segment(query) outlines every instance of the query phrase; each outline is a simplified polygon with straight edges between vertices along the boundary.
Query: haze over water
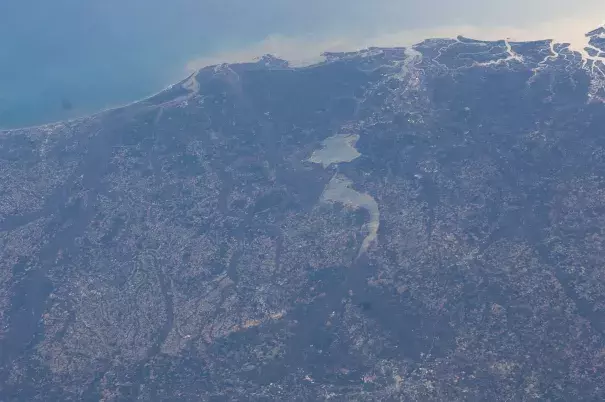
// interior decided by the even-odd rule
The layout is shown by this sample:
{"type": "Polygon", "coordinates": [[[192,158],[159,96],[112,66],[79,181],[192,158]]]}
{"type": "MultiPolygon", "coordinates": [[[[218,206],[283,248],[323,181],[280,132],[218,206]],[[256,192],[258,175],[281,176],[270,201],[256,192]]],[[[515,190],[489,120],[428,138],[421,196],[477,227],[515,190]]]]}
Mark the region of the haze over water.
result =
{"type": "Polygon", "coordinates": [[[576,39],[605,20],[605,3],[595,0],[535,0],[530,2],[517,0],[496,3],[477,0],[450,1],[446,0],[282,0],[96,0],[5,0],[0,3],[0,128],[27,126],[76,117],[146,97],[183,78],[190,70],[213,62],[243,60],[268,52],[290,59],[311,59],[324,50],[347,50],[372,45],[407,45],[431,36],[449,36],[458,34],[491,39],[500,36],[510,36],[516,39],[539,39],[556,36],[558,41],[576,39]]]}

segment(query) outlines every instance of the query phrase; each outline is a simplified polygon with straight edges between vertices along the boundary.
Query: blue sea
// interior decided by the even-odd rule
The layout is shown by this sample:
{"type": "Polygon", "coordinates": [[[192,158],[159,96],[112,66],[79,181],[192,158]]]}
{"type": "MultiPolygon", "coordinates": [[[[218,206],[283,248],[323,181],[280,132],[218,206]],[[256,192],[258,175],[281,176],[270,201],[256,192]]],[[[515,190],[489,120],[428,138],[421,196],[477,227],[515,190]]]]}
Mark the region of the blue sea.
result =
{"type": "MultiPolygon", "coordinates": [[[[274,34],[290,37],[311,34],[319,36],[354,31],[358,34],[375,26],[386,26],[385,16],[376,5],[388,6],[392,0],[306,0],[66,0],[0,0],[0,128],[27,126],[56,121],[92,113],[107,108],[129,103],[155,93],[190,74],[186,67],[190,61],[248,47],[274,34]]],[[[405,26],[422,19],[411,16],[405,26]]],[[[401,18],[392,19],[399,25],[401,18]]]]}
{"type": "Polygon", "coordinates": [[[0,128],[11,128],[46,123],[88,114],[134,101],[153,94],[188,75],[186,65],[191,60],[231,48],[237,48],[261,39],[269,33],[244,21],[244,15],[227,16],[229,10],[214,1],[174,0],[85,0],[1,0],[0,5],[0,128]],[[220,20],[236,22],[241,18],[237,31],[226,27],[220,20]]]}
{"type": "MultiPolygon", "coordinates": [[[[422,0],[253,0],[0,0],[0,128],[27,126],[56,121],[92,113],[131,102],[153,94],[189,75],[186,67],[189,61],[247,47],[275,34],[290,37],[312,34],[319,38],[353,34],[368,38],[380,31],[422,28],[452,24],[483,24],[487,26],[506,20],[506,16],[527,20],[537,13],[545,20],[556,7],[537,7],[538,3],[550,4],[553,0],[536,0],[535,12],[519,13],[505,1],[494,4],[471,0],[464,2],[436,1],[442,5],[437,8],[422,0]],[[491,14],[486,9],[497,6],[491,14]]],[[[591,10],[603,0],[582,0],[585,10],[591,10]]]]}

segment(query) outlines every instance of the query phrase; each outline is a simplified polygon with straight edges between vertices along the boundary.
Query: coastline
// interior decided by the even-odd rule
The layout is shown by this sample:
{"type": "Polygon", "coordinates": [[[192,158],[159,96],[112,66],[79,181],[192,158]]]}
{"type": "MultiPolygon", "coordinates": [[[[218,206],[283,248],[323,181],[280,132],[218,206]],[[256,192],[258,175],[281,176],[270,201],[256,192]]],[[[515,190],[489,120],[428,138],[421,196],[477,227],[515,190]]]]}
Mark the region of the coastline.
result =
{"type": "MultiPolygon", "coordinates": [[[[595,23],[595,18],[590,21],[583,19],[562,19],[537,25],[529,29],[518,28],[511,26],[504,26],[485,28],[473,26],[452,26],[433,29],[411,30],[384,34],[369,38],[334,38],[322,40],[309,37],[292,38],[278,35],[268,37],[263,41],[233,52],[220,53],[207,57],[195,58],[186,64],[184,70],[189,73],[185,78],[166,86],[162,89],[147,96],[125,103],[107,107],[97,111],[83,114],[76,117],[39,124],[35,124],[6,128],[0,127],[0,133],[7,133],[66,124],[116,111],[145,102],[188,81],[202,69],[211,66],[224,63],[233,64],[253,62],[265,55],[270,54],[287,61],[294,68],[312,67],[325,61],[324,52],[343,52],[360,51],[373,47],[387,48],[398,47],[410,47],[427,39],[440,38],[455,38],[459,36],[485,41],[506,40],[517,43],[548,40],[556,44],[569,44],[569,49],[580,54],[585,59],[592,58],[585,49],[589,47],[587,34],[597,28],[605,26],[603,19],[599,19],[600,23],[595,23]],[[564,32],[560,31],[562,26],[566,27],[564,32]]],[[[605,58],[599,57],[604,62],[605,58]]]]}
{"type": "Polygon", "coordinates": [[[200,70],[196,70],[178,82],[170,84],[162,89],[149,95],[127,103],[107,107],[96,112],[86,113],[76,117],[39,124],[35,124],[11,128],[6,128],[0,127],[0,134],[3,133],[42,128],[75,122],[81,120],[95,117],[103,114],[108,113],[136,105],[137,104],[147,101],[177,86],[182,84],[188,80],[200,70]]]}

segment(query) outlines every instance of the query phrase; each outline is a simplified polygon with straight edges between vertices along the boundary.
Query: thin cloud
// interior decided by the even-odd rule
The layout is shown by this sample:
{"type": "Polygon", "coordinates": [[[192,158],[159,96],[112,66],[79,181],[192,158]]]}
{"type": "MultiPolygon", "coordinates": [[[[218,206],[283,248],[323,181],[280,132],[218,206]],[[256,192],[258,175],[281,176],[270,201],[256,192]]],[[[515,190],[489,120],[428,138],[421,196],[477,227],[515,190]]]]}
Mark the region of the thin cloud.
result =
{"type": "Polygon", "coordinates": [[[585,34],[595,28],[604,24],[605,13],[601,16],[596,12],[594,15],[588,16],[559,18],[524,26],[504,23],[500,25],[485,26],[479,25],[454,25],[404,30],[381,33],[368,37],[361,37],[354,35],[335,35],[331,37],[321,38],[309,35],[296,37],[280,35],[272,35],[261,41],[234,51],[222,52],[192,60],[187,65],[187,70],[191,71],[213,64],[252,61],[265,54],[271,54],[291,62],[291,64],[301,66],[322,61],[322,52],[358,50],[373,46],[383,47],[410,46],[428,38],[451,38],[461,35],[472,38],[490,40],[508,39],[512,41],[526,41],[551,39],[559,43],[570,43],[572,49],[584,53],[584,47],[588,44],[585,34]]]}

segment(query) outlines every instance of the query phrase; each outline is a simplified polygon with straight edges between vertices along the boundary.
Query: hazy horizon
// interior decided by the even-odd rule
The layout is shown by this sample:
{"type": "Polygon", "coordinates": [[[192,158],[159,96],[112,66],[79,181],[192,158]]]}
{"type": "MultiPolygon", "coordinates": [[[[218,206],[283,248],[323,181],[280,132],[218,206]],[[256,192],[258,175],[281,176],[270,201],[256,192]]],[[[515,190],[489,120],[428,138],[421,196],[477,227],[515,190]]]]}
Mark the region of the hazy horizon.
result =
{"type": "Polygon", "coordinates": [[[309,61],[325,50],[348,50],[375,45],[408,45],[429,37],[460,34],[487,39],[509,36],[525,40],[553,37],[562,42],[567,37],[581,39],[585,32],[599,25],[605,18],[605,4],[594,0],[566,1],[562,0],[523,2],[519,0],[489,4],[478,0],[449,1],[441,0],[372,0],[321,0],[295,1],[261,0],[253,3],[242,0],[161,0],[97,1],[57,0],[51,3],[31,0],[6,0],[0,7],[0,128],[43,123],[87,114],[148,96],[181,79],[193,69],[214,62],[248,60],[268,52],[292,60],[309,61]]]}

